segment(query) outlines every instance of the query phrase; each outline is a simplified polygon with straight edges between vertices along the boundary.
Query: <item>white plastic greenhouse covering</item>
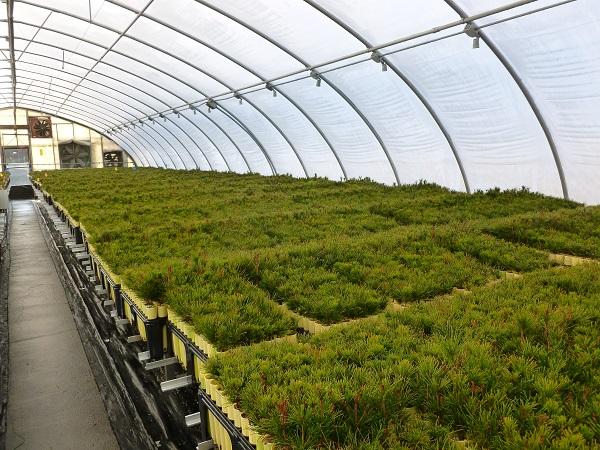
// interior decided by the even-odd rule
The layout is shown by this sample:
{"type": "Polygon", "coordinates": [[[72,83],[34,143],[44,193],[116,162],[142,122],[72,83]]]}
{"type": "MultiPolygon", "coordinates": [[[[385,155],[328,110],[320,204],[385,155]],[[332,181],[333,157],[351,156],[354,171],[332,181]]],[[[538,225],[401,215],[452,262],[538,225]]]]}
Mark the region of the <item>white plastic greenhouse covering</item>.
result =
{"type": "Polygon", "coordinates": [[[138,165],[178,168],[328,177],[336,180],[363,177],[389,184],[425,180],[463,191],[522,187],[591,204],[600,204],[600,0],[528,0],[512,3],[508,0],[121,0],[9,0],[1,18],[6,43],[3,52],[0,106],[30,108],[74,120],[108,135],[130,153],[138,165]]]}

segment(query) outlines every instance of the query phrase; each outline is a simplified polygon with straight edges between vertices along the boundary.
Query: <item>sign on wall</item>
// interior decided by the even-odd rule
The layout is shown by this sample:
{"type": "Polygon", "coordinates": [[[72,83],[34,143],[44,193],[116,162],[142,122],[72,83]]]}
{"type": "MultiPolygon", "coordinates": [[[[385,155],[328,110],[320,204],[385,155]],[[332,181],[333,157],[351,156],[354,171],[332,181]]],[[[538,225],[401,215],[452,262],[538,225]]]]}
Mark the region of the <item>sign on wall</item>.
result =
{"type": "Polygon", "coordinates": [[[51,118],[48,116],[29,116],[28,119],[29,132],[31,138],[52,138],[52,127],[51,118]]]}

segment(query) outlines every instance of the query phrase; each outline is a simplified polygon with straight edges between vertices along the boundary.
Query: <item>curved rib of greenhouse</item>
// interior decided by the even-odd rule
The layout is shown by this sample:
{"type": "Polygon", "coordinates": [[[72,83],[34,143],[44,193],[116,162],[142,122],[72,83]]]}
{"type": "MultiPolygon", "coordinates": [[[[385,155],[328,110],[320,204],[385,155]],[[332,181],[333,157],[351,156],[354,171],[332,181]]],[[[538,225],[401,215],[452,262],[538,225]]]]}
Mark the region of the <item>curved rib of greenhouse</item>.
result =
{"type": "Polygon", "coordinates": [[[387,184],[403,184],[426,180],[460,191],[521,188],[592,204],[600,203],[600,4],[595,0],[423,0],[418,2],[314,0],[243,1],[191,0],[94,0],[90,2],[10,0],[1,20],[6,41],[1,68],[0,108],[27,108],[74,120],[111,137],[142,166],[293,175],[299,177],[325,176],[335,180],[366,177],[387,184]]]}

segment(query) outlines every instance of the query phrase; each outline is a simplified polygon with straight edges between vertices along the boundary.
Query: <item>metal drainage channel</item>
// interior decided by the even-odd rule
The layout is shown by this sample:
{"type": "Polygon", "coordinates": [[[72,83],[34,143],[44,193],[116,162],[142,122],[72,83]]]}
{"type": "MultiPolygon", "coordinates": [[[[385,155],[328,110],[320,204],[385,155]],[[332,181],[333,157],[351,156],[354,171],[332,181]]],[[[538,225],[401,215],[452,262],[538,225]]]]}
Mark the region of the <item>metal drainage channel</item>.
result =
{"type": "MultiPolygon", "coordinates": [[[[220,447],[209,435],[209,413],[228,434],[232,450],[253,450],[257,448],[228,417],[223,411],[195,381],[195,357],[204,363],[209,357],[172,323],[165,317],[148,318],[128,294],[121,290],[121,285],[114,280],[99,258],[90,251],[90,245],[80,227],[68,215],[36,181],[32,182],[48,205],[52,206],[60,219],[66,226],[62,231],[57,227],[63,247],[68,250],[63,255],[68,267],[84,274],[88,282],[87,288],[97,297],[105,300],[96,303],[95,311],[102,310],[105,317],[93,319],[110,320],[115,331],[120,335],[126,334],[128,359],[135,359],[143,381],[141,388],[145,391],[151,390],[162,420],[168,423],[158,427],[154,419],[147,420],[147,405],[135,399],[139,392],[130,392],[146,428],[153,439],[160,439],[156,432],[157,428],[167,428],[171,433],[162,433],[168,442],[160,442],[171,448],[194,448],[198,450],[208,450],[220,447]],[[174,335],[185,347],[186,364],[182,375],[178,359],[174,355],[172,345],[174,335]],[[190,402],[190,389],[197,389],[197,402],[190,402]],[[129,335],[131,329],[143,331],[145,337],[138,334],[129,335]],[[189,409],[196,410],[188,414],[180,412],[189,409]],[[154,382],[147,383],[150,372],[154,382]],[[169,379],[161,382],[161,375],[169,379]],[[180,395],[172,395],[176,391],[182,391],[180,395]],[[140,347],[145,339],[145,348],[140,347]]],[[[133,384],[126,379],[133,375],[129,367],[123,368],[118,359],[123,357],[120,350],[111,355],[129,391],[133,384]]]]}

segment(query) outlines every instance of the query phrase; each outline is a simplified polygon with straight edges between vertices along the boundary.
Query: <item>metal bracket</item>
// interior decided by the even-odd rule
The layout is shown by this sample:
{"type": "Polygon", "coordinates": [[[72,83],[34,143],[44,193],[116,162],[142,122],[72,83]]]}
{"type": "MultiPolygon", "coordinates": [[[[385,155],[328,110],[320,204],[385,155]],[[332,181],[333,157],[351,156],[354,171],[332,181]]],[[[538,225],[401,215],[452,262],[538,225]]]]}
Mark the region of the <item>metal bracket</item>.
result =
{"type": "Polygon", "coordinates": [[[470,22],[465,25],[464,31],[466,35],[474,39],[473,42],[473,49],[478,49],[480,45],[479,46],[480,36],[479,29],[474,23],[470,22]]]}
{"type": "Polygon", "coordinates": [[[196,448],[196,450],[212,450],[216,447],[214,447],[214,443],[212,439],[208,440],[198,444],[196,448]]]}
{"type": "Polygon", "coordinates": [[[210,111],[218,108],[218,104],[211,98],[209,98],[206,104],[210,113],[210,111]]]}
{"type": "Polygon", "coordinates": [[[387,71],[387,64],[385,60],[383,55],[378,51],[374,51],[371,55],[371,59],[375,62],[379,64],[381,64],[382,71],[387,71]]]}
{"type": "Polygon", "coordinates": [[[167,392],[179,389],[188,386],[192,385],[194,383],[192,375],[187,375],[175,379],[166,381],[161,383],[161,388],[162,392],[167,392]]]}
{"type": "Polygon", "coordinates": [[[187,427],[191,427],[199,425],[202,423],[202,416],[200,412],[196,412],[185,416],[185,423],[187,427]]]}
{"type": "Polygon", "coordinates": [[[145,365],[145,369],[148,370],[152,370],[158,368],[165,367],[169,365],[177,364],[179,360],[175,357],[170,357],[168,358],[167,358],[155,361],[149,362],[145,365]]]}

